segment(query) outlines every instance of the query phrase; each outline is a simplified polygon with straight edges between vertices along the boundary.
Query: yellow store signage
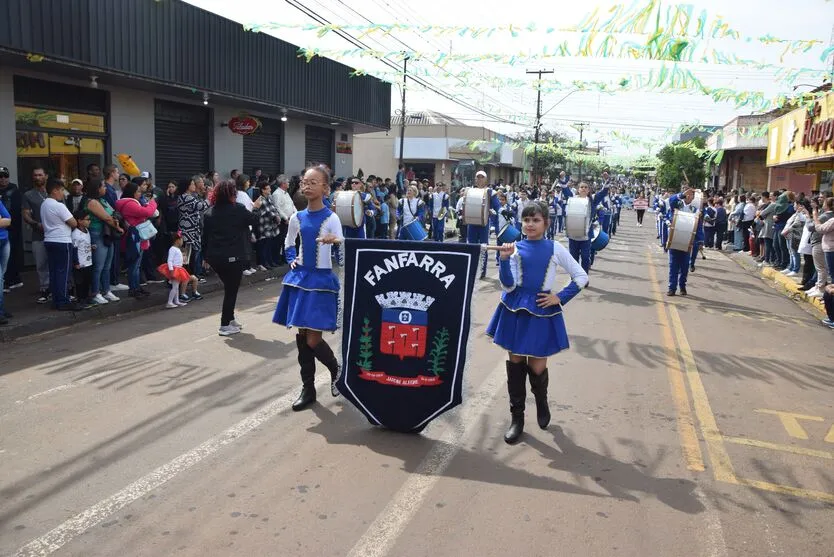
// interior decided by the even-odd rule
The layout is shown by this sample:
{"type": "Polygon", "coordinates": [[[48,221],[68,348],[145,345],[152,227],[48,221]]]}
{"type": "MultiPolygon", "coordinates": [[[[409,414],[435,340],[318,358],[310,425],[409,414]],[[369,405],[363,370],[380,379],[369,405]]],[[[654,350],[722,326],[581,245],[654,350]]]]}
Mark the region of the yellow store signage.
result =
{"type": "Polygon", "coordinates": [[[817,161],[834,158],[834,93],[830,93],[818,100],[812,107],[797,109],[769,123],[769,133],[767,166],[777,166],[787,164],[817,161]]]}

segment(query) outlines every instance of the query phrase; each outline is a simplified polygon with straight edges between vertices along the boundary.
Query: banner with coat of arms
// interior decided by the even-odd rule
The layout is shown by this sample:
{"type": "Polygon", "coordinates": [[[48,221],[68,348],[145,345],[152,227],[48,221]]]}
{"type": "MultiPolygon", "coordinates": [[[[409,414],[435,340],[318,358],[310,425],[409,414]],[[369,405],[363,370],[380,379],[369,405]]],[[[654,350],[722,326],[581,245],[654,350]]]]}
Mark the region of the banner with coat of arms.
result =
{"type": "Polygon", "coordinates": [[[471,244],[349,239],[345,241],[343,325],[342,334],[343,370],[338,382],[340,392],[373,423],[398,431],[420,431],[434,418],[461,403],[463,376],[471,323],[470,309],[481,246],[471,244]]]}

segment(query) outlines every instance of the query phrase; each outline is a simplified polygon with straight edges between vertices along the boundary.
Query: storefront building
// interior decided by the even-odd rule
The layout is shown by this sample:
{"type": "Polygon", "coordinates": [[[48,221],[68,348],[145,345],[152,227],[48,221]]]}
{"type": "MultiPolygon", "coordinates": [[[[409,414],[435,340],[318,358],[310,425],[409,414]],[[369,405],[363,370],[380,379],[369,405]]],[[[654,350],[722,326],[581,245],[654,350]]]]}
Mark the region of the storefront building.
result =
{"type": "Polygon", "coordinates": [[[213,170],[226,177],[233,168],[249,173],[257,166],[267,174],[298,173],[310,162],[328,164],[338,174],[349,174],[353,167],[351,149],[354,134],[389,128],[391,85],[369,76],[350,77],[351,68],[326,59],[303,60],[297,57],[297,47],[270,36],[245,31],[241,25],[177,0],[88,0],[66,3],[60,11],[51,0],[8,0],[9,13],[0,20],[0,165],[9,167],[13,181],[28,189],[33,167],[43,165],[51,176],[84,179],[89,164],[116,164],[116,154],[129,154],[142,172],[151,172],[157,185],[213,170]]]}
{"type": "Polygon", "coordinates": [[[798,192],[810,193],[814,191],[831,192],[834,175],[834,92],[830,92],[808,107],[797,109],[771,122],[768,131],[767,163],[770,174],[771,190],[788,189],[798,192]]]}
{"type": "MultiPolygon", "coordinates": [[[[477,171],[482,170],[486,172],[490,183],[519,184],[528,179],[524,170],[527,160],[523,147],[514,145],[502,135],[482,127],[470,126],[438,112],[424,111],[409,114],[406,120],[403,161],[410,176],[417,180],[428,179],[431,184],[442,182],[449,184],[455,189],[472,185],[477,171]]],[[[355,174],[361,169],[365,176],[372,174],[394,179],[398,169],[400,150],[401,115],[391,117],[390,131],[365,133],[356,136],[353,160],[355,174]]]]}

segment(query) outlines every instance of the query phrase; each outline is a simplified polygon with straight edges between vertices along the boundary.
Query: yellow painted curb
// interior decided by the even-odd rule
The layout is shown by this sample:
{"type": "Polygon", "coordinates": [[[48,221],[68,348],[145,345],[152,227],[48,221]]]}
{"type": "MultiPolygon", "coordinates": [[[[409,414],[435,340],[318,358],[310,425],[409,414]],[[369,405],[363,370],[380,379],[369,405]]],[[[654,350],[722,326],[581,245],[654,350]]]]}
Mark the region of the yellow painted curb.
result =
{"type": "Polygon", "coordinates": [[[824,316],[826,315],[822,299],[809,296],[803,291],[799,289],[799,285],[793,280],[775,269],[768,267],[764,267],[759,270],[763,276],[772,280],[779,284],[785,290],[790,294],[809,304],[818,312],[824,316]]]}

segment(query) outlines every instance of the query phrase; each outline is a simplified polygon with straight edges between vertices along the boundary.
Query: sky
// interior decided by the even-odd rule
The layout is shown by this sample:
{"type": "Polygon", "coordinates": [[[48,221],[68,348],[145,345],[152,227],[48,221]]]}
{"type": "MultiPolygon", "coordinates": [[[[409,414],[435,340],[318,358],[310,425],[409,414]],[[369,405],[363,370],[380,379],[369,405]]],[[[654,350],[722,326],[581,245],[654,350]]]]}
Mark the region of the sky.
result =
{"type": "MultiPolygon", "coordinates": [[[[628,8],[649,6],[651,0],[608,1],[454,0],[234,0],[185,0],[192,4],[245,25],[266,26],[277,21],[282,24],[316,24],[310,13],[332,24],[362,25],[400,23],[415,27],[386,35],[374,32],[363,37],[360,30],[347,31],[370,49],[391,53],[404,49],[432,55],[429,59],[408,63],[428,84],[460,101],[456,103],[413,83],[407,87],[407,113],[431,110],[506,134],[533,133],[536,111],[535,76],[526,75],[527,70],[554,70],[546,79],[559,79],[560,89],[545,81],[542,94],[543,128],[579,138],[574,122],[587,122],[583,138],[593,146],[601,145],[609,155],[634,156],[650,150],[656,154],[660,146],[669,140],[669,131],[683,124],[723,125],[738,115],[756,112],[750,106],[738,107],[731,101],[717,102],[704,94],[646,90],[609,93],[592,90],[575,90],[572,81],[616,83],[671,66],[669,62],[611,57],[558,57],[514,63],[478,61],[452,62],[446,65],[432,63],[441,53],[468,54],[476,58],[489,54],[506,55],[541,51],[565,40],[573,50],[578,50],[583,34],[566,30],[575,27],[596,9],[603,18],[619,5],[628,8]],[[507,31],[477,38],[421,31],[416,27],[433,26],[493,27],[512,24],[520,29],[515,38],[507,31]]],[[[706,86],[737,91],[761,91],[768,100],[780,94],[791,94],[796,84],[819,85],[825,71],[831,72],[834,55],[820,59],[834,38],[834,0],[733,0],[695,0],[690,3],[694,16],[705,13],[708,24],[719,18],[738,33],[736,37],[695,39],[698,52],[716,52],[771,65],[762,69],[740,64],[678,63],[677,68],[688,71],[706,86]],[[767,45],[756,39],[765,36],[788,40],[818,40],[822,43],[804,53],[784,54],[785,44],[767,45]],[[805,68],[818,71],[788,82],[777,80],[779,68],[805,68]]],[[[388,72],[381,76],[392,83],[392,112],[400,108],[401,77],[372,57],[345,56],[345,52],[357,47],[332,32],[320,37],[314,32],[297,28],[261,29],[296,46],[324,51],[329,57],[368,73],[388,72]]],[[[616,34],[617,40],[646,42],[647,34],[616,34]]],[[[661,3],[656,13],[663,14],[674,3],[661,3]]],[[[802,85],[799,92],[811,89],[802,85]]]]}

